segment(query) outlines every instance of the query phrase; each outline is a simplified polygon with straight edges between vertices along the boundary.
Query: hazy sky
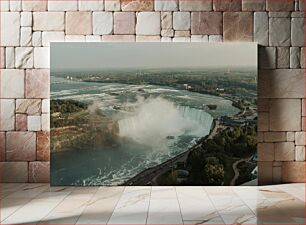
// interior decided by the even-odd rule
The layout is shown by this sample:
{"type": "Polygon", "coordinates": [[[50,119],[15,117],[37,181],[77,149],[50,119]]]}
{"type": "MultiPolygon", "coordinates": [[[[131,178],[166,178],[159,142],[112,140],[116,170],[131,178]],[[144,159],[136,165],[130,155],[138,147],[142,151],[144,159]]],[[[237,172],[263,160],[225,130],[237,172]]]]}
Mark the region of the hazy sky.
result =
{"type": "Polygon", "coordinates": [[[166,68],[219,67],[252,67],[257,70],[257,44],[253,43],[51,43],[51,69],[56,71],[61,70],[88,70],[119,69],[166,68]]]}

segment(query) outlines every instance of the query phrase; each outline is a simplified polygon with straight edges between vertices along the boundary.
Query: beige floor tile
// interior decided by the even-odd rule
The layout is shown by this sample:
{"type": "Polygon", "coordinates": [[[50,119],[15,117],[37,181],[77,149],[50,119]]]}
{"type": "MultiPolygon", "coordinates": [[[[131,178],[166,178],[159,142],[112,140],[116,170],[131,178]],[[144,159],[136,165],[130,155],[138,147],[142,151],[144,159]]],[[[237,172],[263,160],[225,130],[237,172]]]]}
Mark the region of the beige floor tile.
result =
{"type": "Polygon", "coordinates": [[[86,208],[85,209],[79,218],[77,222],[77,224],[106,224],[110,218],[124,190],[124,187],[100,187],[93,197],[87,204],[86,208]]]}
{"type": "Polygon", "coordinates": [[[54,208],[58,205],[61,200],[55,201],[54,200],[50,201],[42,199],[33,199],[25,205],[24,206],[20,208],[2,222],[2,224],[18,224],[23,223],[30,224],[37,223],[44,217],[54,208]]]}
{"type": "Polygon", "coordinates": [[[33,199],[27,198],[20,198],[12,199],[6,198],[1,200],[0,205],[1,221],[5,220],[7,217],[11,215],[16,211],[32,200],[33,199]]]}
{"type": "Polygon", "coordinates": [[[146,223],[150,201],[151,187],[126,187],[114,210],[112,215],[107,224],[144,224],[146,223]]]}

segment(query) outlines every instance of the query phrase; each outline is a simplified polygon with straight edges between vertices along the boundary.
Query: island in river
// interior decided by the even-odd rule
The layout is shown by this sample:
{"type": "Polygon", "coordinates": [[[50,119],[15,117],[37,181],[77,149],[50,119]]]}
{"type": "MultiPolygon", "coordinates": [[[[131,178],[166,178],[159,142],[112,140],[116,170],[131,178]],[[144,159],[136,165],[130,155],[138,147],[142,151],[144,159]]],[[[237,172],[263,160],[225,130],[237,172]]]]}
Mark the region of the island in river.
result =
{"type": "Polygon", "coordinates": [[[52,78],[51,91],[51,158],[52,183],[58,185],[218,185],[229,185],[233,183],[240,184],[255,178],[251,171],[257,166],[252,157],[256,154],[256,98],[256,86],[255,75],[252,71],[237,70],[229,77],[227,72],[217,71],[182,71],[178,72],[138,71],[131,71],[125,76],[117,72],[112,72],[92,75],[86,74],[56,74],[52,78]],[[242,159],[246,159],[240,162],[239,173],[238,178],[233,167],[234,163],[242,159]]]}

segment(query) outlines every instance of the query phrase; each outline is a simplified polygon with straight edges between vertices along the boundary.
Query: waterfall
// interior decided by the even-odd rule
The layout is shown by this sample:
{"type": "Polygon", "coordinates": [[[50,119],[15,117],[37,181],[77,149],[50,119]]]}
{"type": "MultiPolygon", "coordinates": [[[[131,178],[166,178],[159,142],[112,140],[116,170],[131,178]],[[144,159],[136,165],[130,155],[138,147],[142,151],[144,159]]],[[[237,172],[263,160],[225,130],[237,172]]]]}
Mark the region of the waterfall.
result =
{"type": "Polygon", "coordinates": [[[184,118],[189,120],[198,122],[206,128],[209,128],[209,132],[213,122],[213,118],[210,114],[203,110],[199,109],[192,108],[188,106],[177,106],[178,109],[181,114],[184,118]]]}
{"type": "Polygon", "coordinates": [[[190,135],[196,137],[202,137],[209,134],[213,121],[213,117],[203,110],[192,108],[188,106],[176,106],[174,103],[161,98],[152,99],[146,100],[139,105],[137,112],[133,116],[118,121],[119,127],[119,135],[123,137],[128,137],[140,143],[151,145],[158,145],[170,136],[190,135]]]}

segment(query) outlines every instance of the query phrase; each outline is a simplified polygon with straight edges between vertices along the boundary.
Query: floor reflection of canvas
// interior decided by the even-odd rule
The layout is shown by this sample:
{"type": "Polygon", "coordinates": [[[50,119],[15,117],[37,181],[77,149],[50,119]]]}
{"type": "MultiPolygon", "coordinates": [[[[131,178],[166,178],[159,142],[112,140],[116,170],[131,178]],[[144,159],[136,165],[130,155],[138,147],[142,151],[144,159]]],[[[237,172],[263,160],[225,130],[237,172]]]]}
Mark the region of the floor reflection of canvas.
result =
{"type": "Polygon", "coordinates": [[[51,43],[51,185],[71,185],[84,186],[107,185],[245,185],[256,184],[257,168],[257,133],[257,45],[250,43],[228,44],[178,43],[51,43]]]}

